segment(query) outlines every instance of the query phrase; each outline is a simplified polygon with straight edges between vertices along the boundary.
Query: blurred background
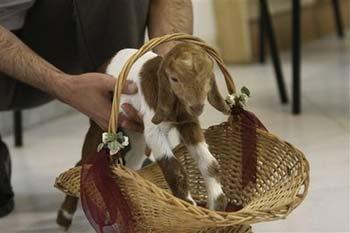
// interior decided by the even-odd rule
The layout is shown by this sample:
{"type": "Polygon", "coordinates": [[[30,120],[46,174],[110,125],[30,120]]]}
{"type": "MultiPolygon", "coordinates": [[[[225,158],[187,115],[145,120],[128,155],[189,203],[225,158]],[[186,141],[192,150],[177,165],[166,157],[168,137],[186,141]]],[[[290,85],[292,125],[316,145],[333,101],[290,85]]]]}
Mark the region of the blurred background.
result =
{"type": "MultiPolygon", "coordinates": [[[[195,25],[195,34],[219,50],[226,62],[238,86],[247,86],[253,94],[248,109],[254,112],[270,131],[294,145],[306,154],[311,166],[311,185],[307,199],[285,220],[253,225],[254,232],[349,232],[349,146],[350,118],[349,107],[350,45],[349,36],[350,14],[350,0],[303,0],[300,5],[293,5],[291,0],[193,0],[195,25]]],[[[0,131],[10,148],[13,165],[13,184],[15,193],[16,209],[11,215],[0,220],[0,232],[60,232],[55,223],[56,212],[65,196],[53,187],[55,177],[61,172],[73,166],[80,157],[80,151],[83,139],[88,126],[88,119],[62,103],[55,101],[44,106],[15,114],[11,112],[0,112],[0,131]],[[23,146],[15,147],[15,138],[20,145],[23,138],[23,146]]],[[[203,128],[222,121],[226,118],[208,105],[201,119],[203,128]]],[[[93,232],[80,209],[74,219],[70,232],[93,232]]],[[[222,77],[218,71],[217,76],[222,93],[226,93],[222,77]]]]}

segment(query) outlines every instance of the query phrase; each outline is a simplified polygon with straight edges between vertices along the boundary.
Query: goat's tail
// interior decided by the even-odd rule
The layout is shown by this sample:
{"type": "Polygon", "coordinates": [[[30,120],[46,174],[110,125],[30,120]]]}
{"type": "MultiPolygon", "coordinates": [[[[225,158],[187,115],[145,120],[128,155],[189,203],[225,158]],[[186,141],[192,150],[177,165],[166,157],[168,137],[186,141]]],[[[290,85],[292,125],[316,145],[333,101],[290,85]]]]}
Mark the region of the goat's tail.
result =
{"type": "Polygon", "coordinates": [[[70,226],[71,225],[73,216],[77,208],[78,200],[78,198],[76,197],[69,196],[67,195],[58,212],[57,218],[56,219],[56,223],[60,226],[64,228],[64,230],[68,230],[68,229],[70,226]]]}

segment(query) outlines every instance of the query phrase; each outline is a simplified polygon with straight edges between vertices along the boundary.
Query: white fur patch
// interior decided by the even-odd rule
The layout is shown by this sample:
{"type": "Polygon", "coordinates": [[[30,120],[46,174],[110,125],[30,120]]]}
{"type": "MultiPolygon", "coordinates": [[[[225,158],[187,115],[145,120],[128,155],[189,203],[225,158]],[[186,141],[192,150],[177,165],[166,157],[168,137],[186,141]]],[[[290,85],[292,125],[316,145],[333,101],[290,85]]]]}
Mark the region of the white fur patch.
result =
{"type": "Polygon", "coordinates": [[[127,134],[130,139],[131,147],[125,157],[126,166],[131,169],[136,170],[137,170],[141,169],[143,162],[146,158],[145,154],[144,153],[146,146],[144,138],[144,134],[128,130],[125,130],[126,136],[127,134]]]}
{"type": "Polygon", "coordinates": [[[197,163],[198,167],[201,172],[203,176],[207,176],[207,173],[208,167],[211,163],[216,161],[217,160],[213,157],[208,148],[208,146],[205,142],[201,142],[195,145],[187,145],[187,148],[192,157],[197,163]]]}
{"type": "Polygon", "coordinates": [[[63,209],[61,209],[62,216],[66,219],[71,220],[72,220],[73,216],[73,214],[71,214],[67,211],[63,209]]]}
{"type": "Polygon", "coordinates": [[[190,153],[193,158],[197,163],[199,169],[203,177],[206,187],[208,194],[208,206],[211,210],[212,209],[214,208],[216,199],[222,194],[223,194],[222,185],[214,178],[209,176],[208,173],[208,168],[213,162],[217,162],[216,160],[210,152],[208,148],[208,146],[205,142],[201,142],[196,145],[187,145],[187,147],[190,153]]]}
{"type": "Polygon", "coordinates": [[[192,197],[190,193],[188,193],[187,199],[191,201],[194,206],[197,206],[197,204],[192,197]]]}
{"type": "Polygon", "coordinates": [[[208,178],[205,178],[206,187],[209,187],[207,188],[208,193],[209,201],[215,201],[218,196],[222,194],[223,194],[222,186],[216,179],[211,177],[206,177],[208,178]],[[210,200],[211,199],[213,200],[210,200]]]}
{"type": "MultiPolygon", "coordinates": [[[[136,85],[138,89],[137,94],[131,95],[121,95],[121,105],[124,103],[128,103],[132,105],[141,115],[143,115],[150,110],[142,92],[141,86],[141,82],[140,73],[144,64],[149,60],[158,56],[152,52],[148,52],[140,57],[133,65],[128,75],[127,79],[133,81],[136,85]]],[[[139,50],[135,49],[123,49],[118,52],[113,58],[108,66],[107,65],[106,73],[115,77],[117,79],[122,68],[129,58],[139,50]]]]}
{"type": "Polygon", "coordinates": [[[163,122],[158,125],[153,124],[148,116],[145,116],[144,120],[145,126],[145,128],[144,133],[147,144],[152,149],[153,155],[156,160],[159,160],[165,157],[169,158],[170,157],[174,156],[171,147],[170,142],[169,144],[168,134],[171,128],[172,127],[170,123],[163,122]]]}

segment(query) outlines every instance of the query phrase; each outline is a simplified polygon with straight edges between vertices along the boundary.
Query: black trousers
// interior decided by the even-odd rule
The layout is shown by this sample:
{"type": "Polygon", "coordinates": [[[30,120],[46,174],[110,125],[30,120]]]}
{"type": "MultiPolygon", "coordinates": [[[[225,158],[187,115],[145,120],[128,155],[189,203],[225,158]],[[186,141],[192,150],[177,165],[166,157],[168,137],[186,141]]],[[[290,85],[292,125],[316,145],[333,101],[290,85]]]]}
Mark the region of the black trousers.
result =
{"type": "MultiPolygon", "coordinates": [[[[66,73],[75,74],[94,71],[118,51],[124,48],[138,48],[143,44],[145,29],[148,20],[149,0],[37,0],[29,12],[23,29],[19,32],[15,32],[18,37],[39,55],[66,73]]],[[[26,109],[36,107],[48,102],[53,99],[43,92],[0,73],[0,111],[26,109]]],[[[1,201],[13,197],[10,181],[11,174],[9,153],[6,146],[2,141],[0,135],[0,207],[1,201]]]]}
{"type": "Polygon", "coordinates": [[[6,145],[2,140],[0,135],[0,209],[4,204],[5,206],[6,202],[12,199],[14,195],[13,190],[11,184],[11,162],[8,149],[6,145]]]}
{"type": "Polygon", "coordinates": [[[53,98],[47,94],[33,87],[21,82],[14,80],[6,75],[0,74],[0,82],[1,88],[7,89],[7,91],[0,93],[0,111],[19,110],[29,109],[40,106],[53,100],[53,98]]]}
{"type": "MultiPolygon", "coordinates": [[[[0,111],[7,110],[21,110],[36,107],[44,104],[52,100],[52,97],[41,91],[35,88],[21,82],[15,80],[11,78],[4,74],[0,74],[0,111]]],[[[9,151],[6,144],[2,140],[0,133],[0,208],[4,205],[15,196],[11,184],[11,161],[9,151]]],[[[20,31],[12,31],[16,36],[20,37],[20,31]]]]}

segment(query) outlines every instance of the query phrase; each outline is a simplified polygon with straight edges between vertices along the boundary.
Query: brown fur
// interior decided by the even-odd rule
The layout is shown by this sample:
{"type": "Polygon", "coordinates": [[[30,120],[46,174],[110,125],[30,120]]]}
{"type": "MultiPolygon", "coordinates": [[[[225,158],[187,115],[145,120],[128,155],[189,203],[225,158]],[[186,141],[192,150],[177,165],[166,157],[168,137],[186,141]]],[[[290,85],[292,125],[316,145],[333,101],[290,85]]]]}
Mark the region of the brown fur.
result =
{"type": "Polygon", "coordinates": [[[203,132],[198,123],[199,122],[192,122],[188,123],[180,124],[176,125],[176,126],[181,136],[183,141],[187,144],[192,145],[194,145],[200,142],[203,142],[204,140],[204,136],[203,132]]]}
{"type": "MultiPolygon", "coordinates": [[[[150,60],[145,63],[140,74],[141,78],[141,87],[147,103],[155,112],[152,122],[158,124],[163,121],[173,122],[179,131],[183,141],[189,145],[195,145],[201,142],[205,141],[203,132],[198,121],[198,115],[191,110],[191,106],[200,106],[204,105],[205,98],[218,110],[225,113],[229,113],[229,108],[219,92],[213,71],[213,62],[204,50],[196,45],[183,43],[174,47],[164,58],[158,57],[150,60]]],[[[189,192],[187,184],[186,175],[182,167],[177,161],[163,160],[158,162],[174,195],[185,200],[189,192]]],[[[219,164],[213,163],[208,168],[209,176],[211,176],[219,181],[219,164]]],[[[218,208],[224,208],[225,203],[221,203],[218,199],[218,208]]]]}
{"type": "Polygon", "coordinates": [[[145,63],[140,74],[141,78],[141,86],[147,103],[151,108],[155,110],[155,115],[152,120],[153,123],[158,124],[163,121],[172,121],[179,122],[179,120],[190,121],[198,117],[191,112],[190,105],[193,106],[203,105],[206,97],[210,103],[218,110],[225,113],[229,113],[229,108],[220,94],[218,90],[213,72],[213,61],[202,48],[196,45],[185,43],[180,43],[171,50],[164,58],[158,57],[152,59],[145,63]],[[179,82],[170,81],[174,76],[179,82]],[[180,113],[182,117],[175,117],[180,113]]]}
{"type": "Polygon", "coordinates": [[[143,93],[145,93],[144,97],[147,103],[153,111],[154,110],[155,110],[157,106],[158,102],[158,95],[153,93],[158,93],[158,71],[162,58],[159,56],[149,60],[144,64],[140,74],[141,78],[141,88],[143,93]]]}
{"type": "Polygon", "coordinates": [[[174,196],[175,196],[191,203],[191,201],[187,199],[189,187],[188,188],[187,176],[180,162],[174,157],[170,158],[164,158],[158,161],[158,163],[170,188],[172,191],[174,196]]]}
{"type": "Polygon", "coordinates": [[[223,99],[218,89],[217,84],[215,80],[215,76],[213,75],[212,75],[210,83],[210,90],[208,94],[208,102],[215,108],[219,111],[225,114],[229,114],[230,112],[230,108],[223,99]]]}

